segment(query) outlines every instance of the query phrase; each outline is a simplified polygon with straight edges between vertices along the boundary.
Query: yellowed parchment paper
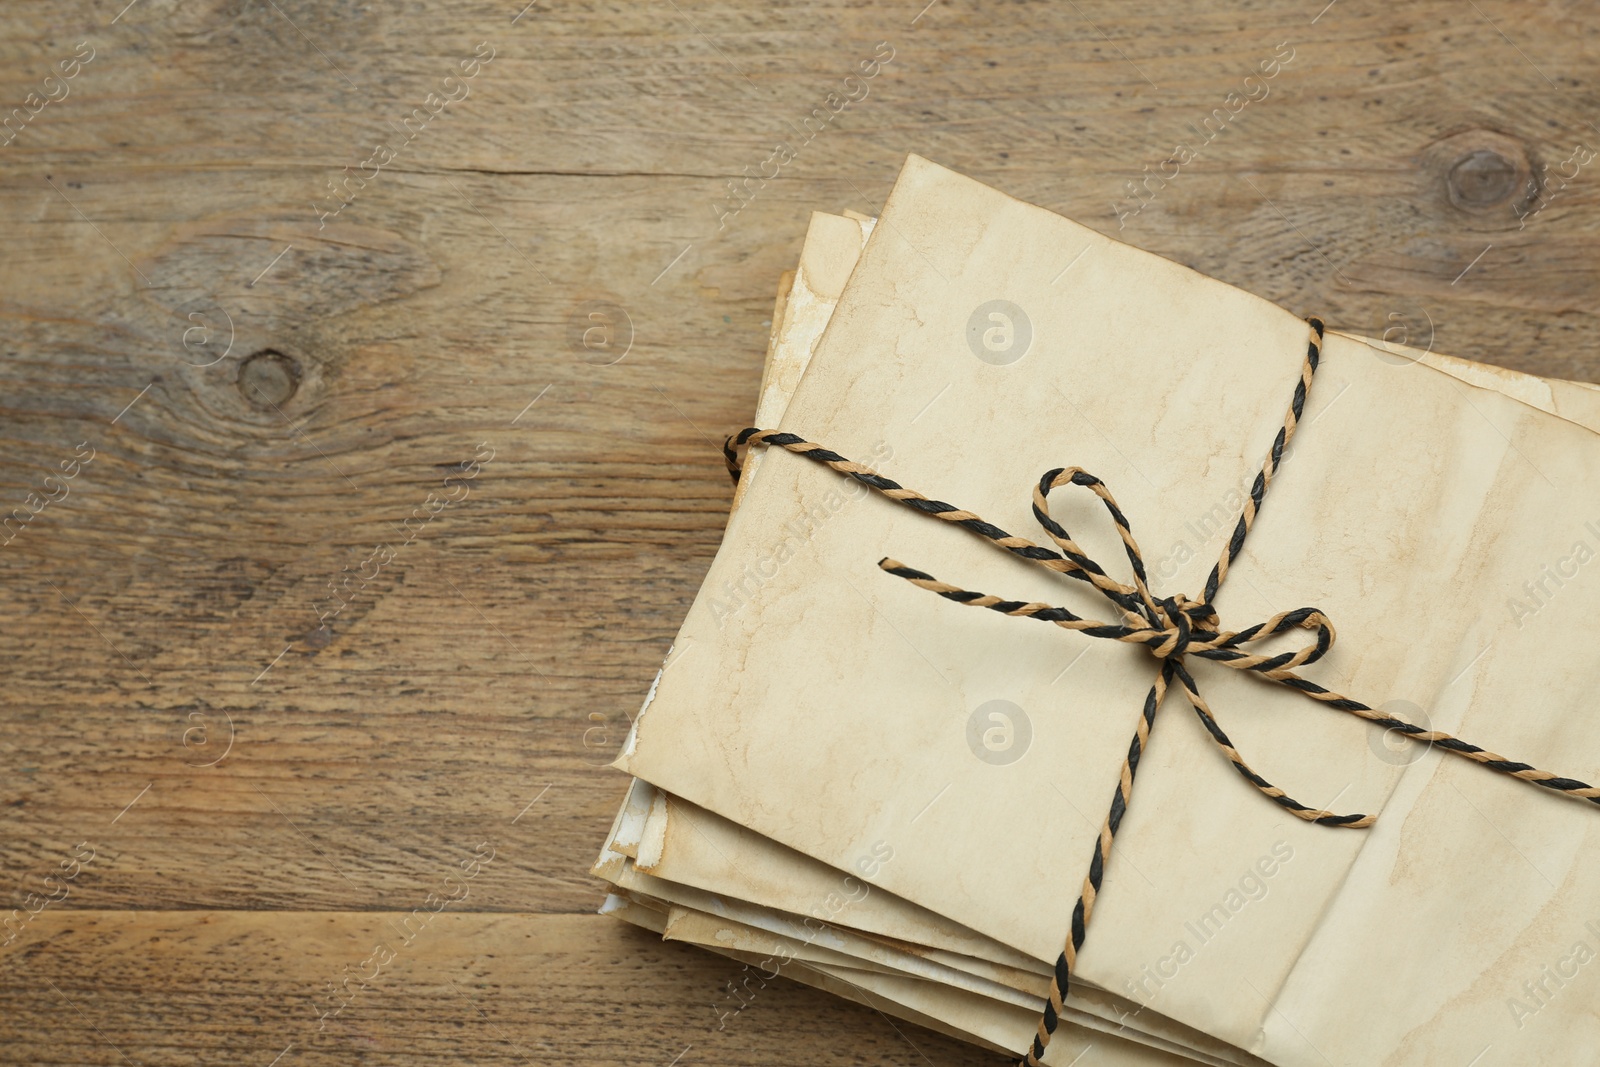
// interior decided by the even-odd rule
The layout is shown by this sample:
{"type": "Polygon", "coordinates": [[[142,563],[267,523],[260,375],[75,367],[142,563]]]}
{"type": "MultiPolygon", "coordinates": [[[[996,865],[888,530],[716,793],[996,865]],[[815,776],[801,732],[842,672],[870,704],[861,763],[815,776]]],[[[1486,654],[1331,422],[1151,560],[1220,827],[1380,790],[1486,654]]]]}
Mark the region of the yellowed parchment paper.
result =
{"type": "MultiPolygon", "coordinates": [[[[780,453],[753,486],[683,632],[707,647],[663,678],[624,763],[639,776],[843,870],[875,839],[894,839],[897,859],[879,875],[891,891],[1045,960],[1053,956],[1152,665],[1052,628],[945,605],[871,567],[883,551],[968,586],[1093,608],[1076,589],[875,497],[849,501],[797,552],[753,582],[745,572],[802,505],[842,492],[834,474],[780,453]],[[973,707],[998,696],[1033,710],[1027,757],[1001,768],[973,759],[962,729],[973,707]]],[[[1169,971],[1186,922],[1222,902],[1230,925],[1191,950],[1170,980],[1141,986],[1165,1012],[1284,1063],[1363,1062],[1449,1062],[1495,1041],[1542,1041],[1505,1003],[1516,984],[1500,960],[1568,952],[1596,896],[1592,811],[1433,753],[1403,767],[1376,756],[1364,727],[1231,672],[1207,670],[1201,680],[1228,729],[1261,770],[1308,801],[1384,813],[1367,835],[1295,824],[1235,780],[1178,707],[1159,722],[1081,964],[1086,977],[1108,988],[1136,985],[1135,959],[1169,971]],[[1530,863],[1490,858],[1500,838],[1479,808],[1518,829],[1530,863]]],[[[1027,488],[1042,469],[1075,461],[1108,478],[1154,561],[1188,534],[1187,522],[1245,486],[1278,423],[1304,347],[1300,321],[1260,301],[913,158],[784,418],[785,426],[868,462],[892,449],[886,473],[1025,533],[1027,488]],[[1034,348],[1009,367],[982,362],[964,344],[974,294],[993,294],[1029,312],[1034,348]],[[1048,288],[1073,256],[1095,265],[1058,293],[1048,288]]],[[[1234,627],[1295,603],[1318,603],[1340,624],[1342,642],[1315,676],[1373,701],[1412,700],[1438,725],[1531,762],[1593,778],[1597,728],[1580,713],[1596,663],[1552,593],[1582,601],[1579,555],[1597,466],[1592,433],[1427,367],[1377,360],[1367,345],[1331,336],[1303,434],[1218,605],[1234,627]],[[1522,591],[1547,568],[1572,577],[1541,599],[1522,591]]],[[[1556,1050],[1595,1022],[1576,995],[1538,1006],[1556,1050]]],[[[1110,566],[1115,547],[1088,507],[1059,503],[1056,512],[1110,566]]],[[[1197,549],[1166,588],[1196,591],[1210,556],[1197,549]]]]}

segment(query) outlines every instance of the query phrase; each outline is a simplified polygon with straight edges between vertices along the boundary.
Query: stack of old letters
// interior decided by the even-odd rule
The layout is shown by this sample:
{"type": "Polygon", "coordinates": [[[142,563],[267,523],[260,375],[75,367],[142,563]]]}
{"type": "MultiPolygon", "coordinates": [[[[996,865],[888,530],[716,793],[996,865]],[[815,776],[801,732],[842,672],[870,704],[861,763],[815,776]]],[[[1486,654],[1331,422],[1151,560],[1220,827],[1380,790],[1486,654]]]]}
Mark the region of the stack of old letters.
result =
{"type": "Polygon", "coordinates": [[[1318,327],[1266,301],[913,157],[878,218],[814,214],[797,268],[780,294],[754,426],[783,432],[748,449],[723,544],[616,764],[634,778],[595,871],[613,885],[604,911],[744,962],[748,990],[785,975],[1001,1052],[1084,1064],[1474,1065],[1594,1062],[1600,1029],[1600,817],[1583,782],[1600,778],[1594,519],[1600,519],[1600,392],[1318,327]],[[1095,487],[1114,495],[1145,572],[1137,581],[1127,542],[1095,487]],[[1104,481],[1064,475],[1033,496],[1043,473],[1076,466],[1104,481]]]}

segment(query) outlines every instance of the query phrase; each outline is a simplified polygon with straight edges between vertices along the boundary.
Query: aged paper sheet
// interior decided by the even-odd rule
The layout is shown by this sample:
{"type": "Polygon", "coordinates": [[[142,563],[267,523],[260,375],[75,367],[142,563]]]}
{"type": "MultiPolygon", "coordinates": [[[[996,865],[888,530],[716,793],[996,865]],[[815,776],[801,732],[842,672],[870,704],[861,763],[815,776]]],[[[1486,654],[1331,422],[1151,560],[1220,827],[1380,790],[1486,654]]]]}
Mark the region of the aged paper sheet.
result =
{"type": "MultiPolygon", "coordinates": [[[[684,632],[712,646],[663,680],[627,764],[641,776],[844,870],[873,839],[894,839],[897,859],[880,877],[896,893],[1045,960],[1053,955],[1130,720],[1151,670],[1119,649],[1071,648],[1067,709],[1051,719],[1035,714],[1030,757],[985,780],[955,731],[975,700],[998,690],[1042,710],[1071,643],[1012,619],[948,617],[870,568],[880,550],[973,587],[1069,602],[1079,594],[874,498],[850,500],[761,586],[743,576],[744,562],[801,502],[839,491],[832,474],[782,455],[756,484],[684,632]],[[752,593],[735,611],[711,602],[738,577],[752,593]],[[746,639],[721,642],[744,662],[720,661],[714,633],[731,625],[746,639]],[[941,790],[958,800],[911,820],[941,790]],[[766,647],[779,633],[789,640],[776,660],[766,647]]],[[[914,160],[867,251],[784,424],[870,462],[877,444],[893,450],[889,473],[1021,532],[1029,529],[1021,491],[1046,467],[1075,459],[1112,480],[1152,557],[1184,537],[1186,521],[1243,486],[1277,424],[1304,332],[1297,319],[1248,297],[914,160]],[[1052,374],[1008,377],[956,348],[966,323],[950,291],[988,287],[1031,309],[1038,335],[1065,338],[1052,374]],[[1046,443],[1025,435],[961,442],[954,413],[912,417],[949,385],[967,425],[1066,425],[1046,443]],[[1059,300],[1040,290],[1052,262],[1085,251],[1108,261],[1059,300]],[[871,368],[829,353],[898,338],[871,368]],[[892,288],[858,282],[873,263],[892,288]]],[[[1435,723],[1529,761],[1594,776],[1559,759],[1595,752],[1593,728],[1572,714],[1593,667],[1540,604],[1507,623],[1508,593],[1553,564],[1568,572],[1585,524],[1570,508],[1593,479],[1592,434],[1429,368],[1376,361],[1367,345],[1334,337],[1307,416],[1320,432],[1303,436],[1220,603],[1225,618],[1313,601],[1331,612],[1344,639],[1316,676],[1379,703],[1390,693],[1428,709],[1435,723]],[[1518,698],[1532,678],[1551,679],[1542,715],[1520,713],[1518,698]],[[1350,388],[1361,402],[1317,405],[1350,388]]],[[[1509,1019],[1502,989],[1417,1017],[1415,992],[1367,980],[1361,991],[1382,999],[1390,1029],[1277,1021],[1297,960],[1349,906],[1339,886],[1382,852],[1352,833],[1288,824],[1214,760],[1181,712],[1167,713],[1152,744],[1124,841],[1129,870],[1113,869],[1082,965],[1086,977],[1109,988],[1142,988],[1166,1012],[1284,1062],[1316,1062],[1319,1048],[1397,1049],[1411,1027],[1439,1063],[1509,1019]],[[1250,900],[1250,919],[1191,947],[1178,979],[1137,982],[1128,959],[1170,970],[1186,917],[1210,914],[1231,895],[1250,900]],[[1287,852],[1259,900],[1249,872],[1287,852]]],[[[1264,771],[1311,802],[1380,810],[1400,778],[1426,794],[1466,794],[1434,827],[1476,841],[1488,833],[1471,804],[1538,814],[1536,830],[1561,845],[1546,874],[1567,893],[1555,906],[1594,895],[1594,874],[1573,855],[1592,828],[1582,807],[1429,754],[1406,767],[1373,758],[1364,728],[1224,671],[1201,679],[1241,746],[1274,756],[1264,771]]],[[[1460,904],[1459,876],[1446,862],[1424,871],[1438,915],[1432,925],[1367,929],[1365,939],[1431,959],[1439,939],[1473,963],[1453,975],[1494,977],[1492,946],[1510,950],[1533,925],[1539,896],[1508,885],[1503,864],[1481,877],[1483,899],[1512,904],[1465,933],[1443,921],[1460,904]]],[[[1176,579],[1196,585],[1209,553],[1198,552],[1176,579]]],[[[1109,537],[1094,548],[1110,564],[1109,537]]]]}

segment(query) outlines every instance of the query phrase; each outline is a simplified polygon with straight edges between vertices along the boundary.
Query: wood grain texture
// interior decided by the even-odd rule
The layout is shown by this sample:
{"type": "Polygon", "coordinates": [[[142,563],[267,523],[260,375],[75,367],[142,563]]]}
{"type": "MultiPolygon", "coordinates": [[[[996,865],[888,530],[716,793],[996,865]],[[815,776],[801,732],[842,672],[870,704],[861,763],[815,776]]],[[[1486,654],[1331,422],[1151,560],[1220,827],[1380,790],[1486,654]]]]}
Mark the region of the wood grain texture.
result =
{"type": "Polygon", "coordinates": [[[787,985],[725,1038],[708,1008],[731,966],[590,916],[602,892],[586,873],[624,784],[605,767],[715,552],[730,495],[714,442],[752,411],[777,278],[794,263],[810,209],[877,211],[905,153],[913,151],[1335,325],[1539,373],[1595,381],[1600,168],[1563,166],[1578,146],[1600,146],[1591,8],[1575,3],[1179,3],[685,3],[382,3],[235,0],[21,1],[0,7],[0,104],[14,117],[0,150],[0,513],[26,515],[0,533],[6,660],[0,724],[0,879],[17,909],[85,842],[96,859],[0,953],[0,1062],[270,1063],[359,1062],[552,1062],[693,1063],[980,1063],[992,1058],[913,1029],[910,1044],[878,1015],[787,985]],[[301,1046],[307,1004],[388,917],[407,914],[481,841],[497,858],[373,1000],[301,1046]],[[796,132],[882,40],[895,52],[868,87],[731,216],[729,185],[796,132]],[[1295,57],[1124,225],[1128,184],[1159,168],[1286,41],[1295,57]],[[1507,162],[1512,183],[1498,200],[1463,202],[1458,163],[1481,150],[1507,162]],[[427,121],[429,94],[454,93],[481,41],[494,55],[427,121]],[[597,307],[616,328],[608,348],[583,345],[597,307]],[[94,57],[61,78],[83,41],[94,57]]]}
{"type": "Polygon", "coordinates": [[[396,1064],[546,1064],[570,1062],[711,1063],[761,1067],[774,1063],[974,1063],[993,1060],[938,1034],[886,1020],[872,1010],[786,981],[760,992],[735,1016],[719,998],[722,986],[738,978],[740,966],[720,956],[661,940],[606,916],[443,912],[400,933],[403,916],[393,913],[225,911],[76,911],[41,916],[40,943],[24,951],[0,993],[0,1037],[7,1061],[49,1064],[270,1064],[345,1064],[355,1060],[396,1064]],[[340,989],[344,974],[371,958],[376,944],[393,951],[385,966],[364,969],[371,981],[340,989]],[[805,1052],[783,1056],[798,1039],[805,1052]]]}

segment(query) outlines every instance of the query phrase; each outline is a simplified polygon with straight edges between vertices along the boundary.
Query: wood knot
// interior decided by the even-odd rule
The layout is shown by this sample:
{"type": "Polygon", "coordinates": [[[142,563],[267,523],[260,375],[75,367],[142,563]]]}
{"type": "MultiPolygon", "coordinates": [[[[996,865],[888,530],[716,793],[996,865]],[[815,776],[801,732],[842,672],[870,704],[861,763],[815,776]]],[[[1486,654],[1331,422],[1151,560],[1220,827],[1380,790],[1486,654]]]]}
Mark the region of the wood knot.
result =
{"type": "Polygon", "coordinates": [[[1518,173],[1516,164],[1490,149],[1479,149],[1468,154],[1457,161],[1448,174],[1448,189],[1451,200],[1459,206],[1471,209],[1491,207],[1507,199],[1515,193],[1518,185],[1518,173]]]}
{"type": "Polygon", "coordinates": [[[1505,212],[1508,218],[1514,217],[1510,210],[1526,201],[1536,189],[1533,170],[1525,147],[1514,138],[1491,130],[1472,129],[1451,136],[1435,146],[1435,155],[1448,201],[1457,209],[1474,214],[1505,212]]]}
{"type": "Polygon", "coordinates": [[[280,408],[294,396],[300,384],[301,373],[298,361],[280,352],[270,348],[252,354],[240,363],[236,383],[240,392],[252,406],[264,410],[280,408]]]}

